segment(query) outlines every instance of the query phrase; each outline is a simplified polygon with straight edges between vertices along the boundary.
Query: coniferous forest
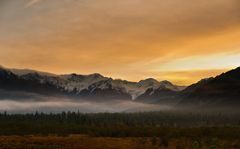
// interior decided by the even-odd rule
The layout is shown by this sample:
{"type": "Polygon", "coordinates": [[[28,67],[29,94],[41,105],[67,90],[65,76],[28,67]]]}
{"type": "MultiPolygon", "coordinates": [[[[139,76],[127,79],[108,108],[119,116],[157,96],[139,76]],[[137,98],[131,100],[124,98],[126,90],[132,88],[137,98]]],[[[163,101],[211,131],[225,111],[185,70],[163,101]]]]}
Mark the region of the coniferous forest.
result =
{"type": "Polygon", "coordinates": [[[67,148],[72,148],[71,141],[80,141],[79,143],[75,143],[76,148],[81,148],[81,146],[92,148],[110,148],[108,143],[112,141],[116,143],[114,148],[122,148],[127,147],[124,145],[130,145],[130,148],[172,148],[181,149],[179,147],[195,149],[209,149],[216,147],[220,149],[227,149],[231,148],[235,149],[239,149],[240,127],[240,119],[239,114],[228,114],[228,115],[219,113],[209,114],[187,113],[155,112],[129,113],[85,113],[73,112],[51,113],[41,113],[37,112],[30,114],[9,114],[6,112],[0,113],[0,140],[6,140],[0,142],[0,147],[6,149],[11,146],[10,149],[14,147],[14,144],[17,144],[16,148],[22,147],[23,148],[58,148],[62,149],[67,148]],[[96,145],[103,145],[101,146],[93,146],[92,141],[101,141],[96,145]]]}
{"type": "Polygon", "coordinates": [[[58,135],[77,134],[85,134],[93,136],[118,137],[146,137],[167,135],[172,137],[183,136],[188,136],[195,135],[199,137],[204,137],[204,135],[215,135],[224,136],[222,128],[228,133],[235,132],[232,137],[240,135],[240,128],[238,129],[240,125],[240,118],[238,114],[232,114],[224,115],[220,113],[216,114],[179,113],[157,112],[128,113],[87,113],[87,114],[76,112],[48,113],[41,113],[37,112],[30,114],[9,114],[6,112],[0,113],[0,135],[25,135],[34,134],[45,135],[54,134],[58,135]]]}

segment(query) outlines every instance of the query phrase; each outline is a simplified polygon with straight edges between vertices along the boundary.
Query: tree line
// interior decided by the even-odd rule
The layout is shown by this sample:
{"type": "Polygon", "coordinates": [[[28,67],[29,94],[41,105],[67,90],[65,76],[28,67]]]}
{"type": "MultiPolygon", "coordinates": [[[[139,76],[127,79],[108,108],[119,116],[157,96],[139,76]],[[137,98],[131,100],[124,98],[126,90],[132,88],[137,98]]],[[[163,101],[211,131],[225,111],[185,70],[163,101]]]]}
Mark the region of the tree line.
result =
{"type": "Polygon", "coordinates": [[[54,134],[60,135],[75,134],[84,134],[96,136],[126,137],[131,136],[139,136],[141,137],[166,135],[181,136],[190,136],[194,134],[198,136],[209,134],[216,135],[228,134],[230,136],[237,137],[240,133],[235,133],[240,130],[240,119],[239,115],[224,115],[220,113],[216,114],[203,114],[164,112],[151,112],[129,113],[87,113],[73,112],[51,113],[42,113],[38,112],[26,114],[11,114],[3,111],[0,115],[0,135],[18,135],[39,134],[43,135],[54,134]]]}

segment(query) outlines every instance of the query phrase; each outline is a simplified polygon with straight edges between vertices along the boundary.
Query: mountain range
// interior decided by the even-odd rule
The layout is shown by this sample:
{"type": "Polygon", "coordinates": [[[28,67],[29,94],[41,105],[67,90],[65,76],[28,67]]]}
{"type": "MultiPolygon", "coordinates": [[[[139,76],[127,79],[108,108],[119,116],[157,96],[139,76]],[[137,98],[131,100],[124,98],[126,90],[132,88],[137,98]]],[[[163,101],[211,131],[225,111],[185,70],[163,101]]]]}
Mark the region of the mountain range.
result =
{"type": "Polygon", "coordinates": [[[30,70],[10,69],[0,67],[0,89],[5,91],[11,91],[29,93],[33,93],[42,95],[61,96],[67,96],[77,98],[92,100],[98,100],[102,99],[107,100],[107,99],[112,100],[116,99],[127,100],[133,100],[137,99],[140,95],[144,94],[148,89],[156,89],[163,86],[172,90],[177,91],[182,91],[185,87],[173,85],[173,84],[167,81],[162,81],[160,82],[152,78],[144,80],[137,82],[131,82],[124,80],[108,78],[101,75],[97,73],[88,75],[70,74],[62,75],[58,75],[30,70]]]}
{"type": "Polygon", "coordinates": [[[133,82],[105,77],[98,73],[87,75],[74,74],[58,75],[24,69],[11,69],[0,67],[0,99],[12,99],[17,100],[36,99],[40,96],[67,97],[76,100],[80,99],[83,100],[99,101],[103,102],[106,100],[129,100],[137,102],[171,105],[198,105],[202,106],[211,105],[219,105],[240,106],[240,67],[222,74],[213,78],[204,79],[187,87],[183,86],[178,86],[168,81],[158,81],[152,78],[147,79],[137,82],[133,82]]]}

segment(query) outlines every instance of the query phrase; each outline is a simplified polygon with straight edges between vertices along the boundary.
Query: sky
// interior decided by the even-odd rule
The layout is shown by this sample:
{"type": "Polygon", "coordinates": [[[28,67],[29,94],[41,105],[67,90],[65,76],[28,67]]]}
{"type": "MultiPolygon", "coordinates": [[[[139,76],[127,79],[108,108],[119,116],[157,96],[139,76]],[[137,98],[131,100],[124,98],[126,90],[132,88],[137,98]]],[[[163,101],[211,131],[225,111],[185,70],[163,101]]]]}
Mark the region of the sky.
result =
{"type": "Polygon", "coordinates": [[[55,73],[59,74],[74,73],[86,74],[95,73],[100,73],[106,76],[134,81],[138,81],[147,78],[155,78],[159,80],[168,80],[180,85],[189,85],[201,79],[217,75],[221,73],[240,66],[240,1],[238,0],[163,0],[0,0],[0,65],[12,68],[26,68],[55,73]]]}

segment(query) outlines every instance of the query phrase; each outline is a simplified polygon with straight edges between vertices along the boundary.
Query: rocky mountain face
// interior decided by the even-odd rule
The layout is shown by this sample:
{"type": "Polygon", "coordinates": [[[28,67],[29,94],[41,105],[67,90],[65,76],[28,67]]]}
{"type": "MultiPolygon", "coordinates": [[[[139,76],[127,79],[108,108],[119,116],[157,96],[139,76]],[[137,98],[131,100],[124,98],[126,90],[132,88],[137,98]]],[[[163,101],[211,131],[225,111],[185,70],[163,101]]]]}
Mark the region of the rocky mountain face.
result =
{"type": "Polygon", "coordinates": [[[0,99],[29,99],[33,98],[37,95],[52,96],[61,96],[70,97],[74,99],[82,99],[103,101],[106,100],[133,100],[137,102],[178,105],[183,106],[193,105],[198,106],[212,106],[216,105],[231,106],[240,106],[240,67],[238,68],[222,74],[214,78],[204,79],[186,88],[181,86],[177,86],[168,81],[158,81],[151,78],[137,82],[131,82],[124,80],[108,78],[99,74],[81,75],[77,74],[57,75],[29,70],[13,70],[0,67],[0,99]]]}
{"type": "Polygon", "coordinates": [[[89,99],[95,99],[99,100],[112,99],[133,100],[144,94],[147,90],[152,89],[157,89],[161,87],[165,87],[171,90],[175,91],[179,91],[181,89],[169,82],[165,81],[160,82],[156,80],[152,79],[148,79],[137,82],[131,82],[124,80],[115,80],[111,78],[105,77],[99,74],[82,75],[76,74],[61,75],[57,75],[29,70],[19,70],[15,69],[13,70],[4,68],[0,68],[0,90],[11,91],[29,93],[34,93],[42,95],[61,96],[69,96],[74,98],[89,99]]]}
{"type": "Polygon", "coordinates": [[[148,89],[136,99],[138,101],[150,103],[167,104],[173,104],[177,103],[178,99],[177,97],[179,93],[183,88],[183,87],[173,85],[171,82],[167,81],[162,81],[160,85],[155,88],[150,88],[148,89]]]}
{"type": "MultiPolygon", "coordinates": [[[[16,92],[35,93],[45,95],[62,95],[64,94],[64,90],[62,88],[58,87],[53,84],[49,82],[43,82],[42,78],[43,77],[36,73],[28,74],[22,76],[18,76],[14,74],[10,71],[5,69],[0,68],[0,90],[3,90],[11,92],[12,91],[16,92]]],[[[56,78],[51,78],[51,82],[52,81],[56,80],[56,78]]]]}

